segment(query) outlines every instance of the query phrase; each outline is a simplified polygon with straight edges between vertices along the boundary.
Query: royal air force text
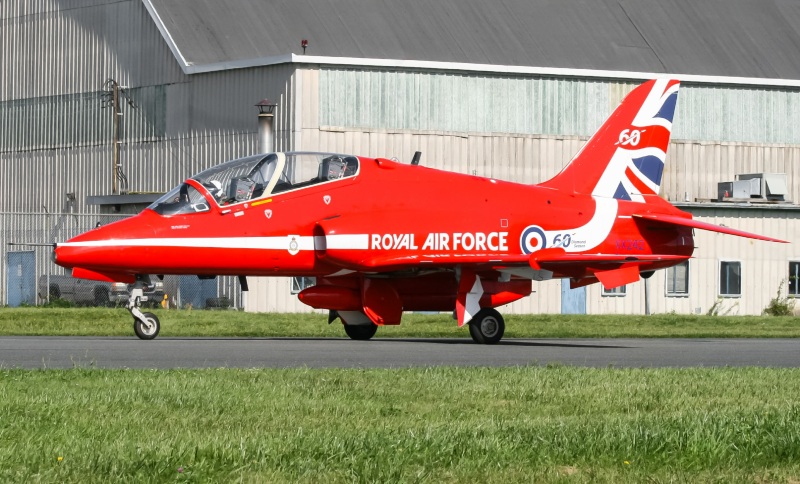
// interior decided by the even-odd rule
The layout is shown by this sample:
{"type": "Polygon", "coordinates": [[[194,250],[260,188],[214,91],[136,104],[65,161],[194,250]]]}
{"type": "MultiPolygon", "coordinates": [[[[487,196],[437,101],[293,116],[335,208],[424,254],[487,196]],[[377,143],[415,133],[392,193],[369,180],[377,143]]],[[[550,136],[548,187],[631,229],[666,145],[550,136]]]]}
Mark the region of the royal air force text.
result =
{"type": "MultiPolygon", "coordinates": [[[[507,232],[493,232],[487,233],[479,232],[467,233],[429,233],[422,244],[421,250],[444,251],[486,251],[497,252],[508,251],[507,232]]],[[[416,238],[416,234],[410,233],[402,234],[372,234],[370,240],[370,250],[420,250],[416,238]]]]}

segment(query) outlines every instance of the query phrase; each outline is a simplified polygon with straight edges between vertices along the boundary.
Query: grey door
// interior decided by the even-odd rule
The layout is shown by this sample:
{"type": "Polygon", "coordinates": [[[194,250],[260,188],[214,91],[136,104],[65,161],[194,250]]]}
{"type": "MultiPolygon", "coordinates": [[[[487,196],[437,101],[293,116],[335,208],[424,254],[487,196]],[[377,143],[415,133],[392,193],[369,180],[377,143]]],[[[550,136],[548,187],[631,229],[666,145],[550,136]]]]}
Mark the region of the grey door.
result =
{"type": "Polygon", "coordinates": [[[35,253],[32,251],[13,251],[7,253],[7,304],[12,307],[17,307],[23,304],[35,305],[35,253]]]}
{"type": "Polygon", "coordinates": [[[185,308],[190,304],[192,308],[199,309],[206,308],[210,301],[217,298],[217,279],[200,279],[195,276],[181,276],[179,284],[179,304],[181,308],[185,308]]]}
{"type": "Polygon", "coordinates": [[[566,278],[561,280],[561,314],[586,314],[586,286],[573,289],[570,289],[570,279],[566,278]]]}

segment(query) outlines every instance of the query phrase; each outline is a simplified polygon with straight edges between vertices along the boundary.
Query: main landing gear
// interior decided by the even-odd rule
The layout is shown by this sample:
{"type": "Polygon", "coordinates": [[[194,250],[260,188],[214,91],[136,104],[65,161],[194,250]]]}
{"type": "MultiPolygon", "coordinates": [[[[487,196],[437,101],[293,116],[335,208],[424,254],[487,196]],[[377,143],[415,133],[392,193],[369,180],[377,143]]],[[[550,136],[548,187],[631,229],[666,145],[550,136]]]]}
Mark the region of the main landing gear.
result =
{"type": "Polygon", "coordinates": [[[372,338],[376,333],[378,327],[374,324],[370,324],[350,325],[345,323],[344,326],[345,333],[353,340],[368,340],[372,338]]]}
{"type": "MultiPolygon", "coordinates": [[[[471,338],[478,344],[496,344],[502,339],[505,329],[504,319],[498,311],[492,308],[482,308],[468,323],[471,338]]],[[[345,332],[350,339],[363,341],[370,340],[376,333],[378,326],[371,322],[362,312],[346,312],[344,315],[332,309],[329,314],[329,323],[341,317],[345,332]]]]}
{"type": "Polygon", "coordinates": [[[483,344],[496,344],[501,340],[504,334],[505,326],[504,320],[501,314],[493,308],[483,308],[472,318],[468,324],[471,337],[476,343],[483,344]]]}
{"type": "Polygon", "coordinates": [[[370,340],[377,332],[378,326],[371,321],[364,313],[356,311],[342,311],[330,310],[329,314],[328,323],[330,324],[338,318],[342,321],[345,332],[350,339],[362,341],[370,340]]]}
{"type": "Polygon", "coordinates": [[[144,281],[137,278],[131,291],[128,303],[126,307],[134,318],[134,332],[140,339],[147,340],[154,339],[158,334],[160,330],[160,321],[153,313],[140,311],[141,302],[148,300],[143,296],[144,281]]]}

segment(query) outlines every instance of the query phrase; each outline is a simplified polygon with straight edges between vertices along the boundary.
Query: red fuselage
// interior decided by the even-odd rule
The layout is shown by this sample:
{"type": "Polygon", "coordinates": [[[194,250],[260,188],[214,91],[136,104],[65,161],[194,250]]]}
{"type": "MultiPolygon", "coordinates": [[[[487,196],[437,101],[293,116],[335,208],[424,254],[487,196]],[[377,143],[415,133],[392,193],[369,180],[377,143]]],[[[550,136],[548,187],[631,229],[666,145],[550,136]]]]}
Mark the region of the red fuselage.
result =
{"type": "MultiPolygon", "coordinates": [[[[169,274],[281,276],[327,276],[342,270],[376,271],[450,267],[465,263],[486,267],[525,259],[520,237],[525,228],[535,224],[547,232],[562,231],[569,236],[575,228],[585,226],[598,215],[594,198],[588,195],[566,194],[555,190],[401,164],[389,160],[361,158],[358,175],[281,193],[260,199],[221,206],[204,190],[210,211],[165,216],[148,209],[133,217],[91,230],[56,248],[56,263],[108,275],[169,274]]],[[[691,257],[693,246],[691,229],[644,222],[630,217],[642,204],[620,201],[610,231],[598,246],[586,247],[591,253],[640,255],[661,253],[691,257]]],[[[581,271],[571,266],[552,277],[582,277],[581,271]]],[[[656,262],[640,265],[641,273],[673,264],[656,262]]],[[[679,212],[665,202],[656,205],[667,213],[679,212]]]]}

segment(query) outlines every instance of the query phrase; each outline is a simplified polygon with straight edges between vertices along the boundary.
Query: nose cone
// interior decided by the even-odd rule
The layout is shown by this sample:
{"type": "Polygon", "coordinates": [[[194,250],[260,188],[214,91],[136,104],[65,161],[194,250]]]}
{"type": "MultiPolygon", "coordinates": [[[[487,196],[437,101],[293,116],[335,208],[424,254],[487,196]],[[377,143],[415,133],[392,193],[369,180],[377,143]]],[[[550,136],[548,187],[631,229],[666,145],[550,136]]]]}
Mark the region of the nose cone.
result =
{"type": "Polygon", "coordinates": [[[129,272],[136,271],[130,253],[131,249],[137,249],[141,258],[147,255],[142,253],[148,250],[147,246],[132,247],[132,241],[152,238],[154,232],[141,214],[136,216],[92,229],[65,242],[56,244],[53,259],[55,263],[63,267],[74,269],[78,268],[101,272],[129,272]]]}

